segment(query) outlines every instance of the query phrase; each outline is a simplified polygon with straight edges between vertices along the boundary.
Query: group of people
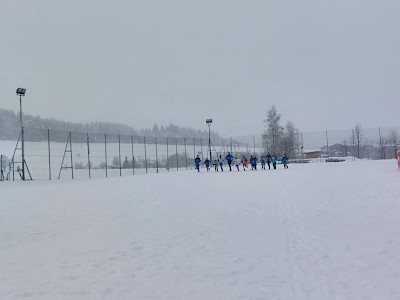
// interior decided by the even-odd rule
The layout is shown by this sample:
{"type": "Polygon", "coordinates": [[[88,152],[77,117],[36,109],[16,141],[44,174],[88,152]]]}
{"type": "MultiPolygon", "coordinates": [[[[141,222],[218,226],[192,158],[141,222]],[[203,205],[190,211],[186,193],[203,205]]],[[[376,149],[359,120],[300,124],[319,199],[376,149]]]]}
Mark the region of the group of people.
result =
{"type": "MultiPolygon", "coordinates": [[[[257,170],[257,166],[258,160],[255,155],[251,155],[249,161],[244,154],[241,158],[235,157],[229,152],[223,159],[222,155],[219,155],[218,159],[214,159],[212,162],[212,166],[217,173],[219,170],[224,171],[224,161],[226,160],[228,164],[229,171],[232,171],[232,166],[236,167],[239,172],[241,164],[244,172],[248,166],[250,161],[251,170],[257,170]]],[[[271,155],[269,152],[266,156],[261,156],[261,168],[265,170],[267,164],[269,169],[271,169],[271,163],[274,170],[277,168],[277,163],[279,159],[277,154],[271,155]]],[[[285,153],[281,159],[281,161],[285,169],[289,168],[288,167],[288,159],[285,153]]],[[[200,166],[201,160],[198,154],[195,159],[195,164],[196,168],[200,173],[200,166]]],[[[207,172],[210,171],[211,162],[207,157],[204,162],[207,172]]]]}

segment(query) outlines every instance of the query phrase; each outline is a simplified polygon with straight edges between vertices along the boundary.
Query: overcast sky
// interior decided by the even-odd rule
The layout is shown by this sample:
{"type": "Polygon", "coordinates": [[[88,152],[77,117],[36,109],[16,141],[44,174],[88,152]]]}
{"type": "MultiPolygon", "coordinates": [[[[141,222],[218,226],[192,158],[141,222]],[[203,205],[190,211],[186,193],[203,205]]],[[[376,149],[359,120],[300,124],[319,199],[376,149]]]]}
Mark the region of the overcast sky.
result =
{"type": "Polygon", "coordinates": [[[205,118],[214,118],[213,128],[225,136],[255,134],[262,132],[265,113],[274,103],[282,116],[283,121],[292,120],[301,131],[311,131],[352,128],[358,122],[365,127],[400,126],[400,0],[358,1],[290,0],[262,1],[108,1],[0,0],[0,107],[19,111],[19,105],[15,91],[17,87],[28,88],[23,104],[24,113],[78,122],[103,121],[125,123],[138,128],[150,127],[155,123],[162,125],[174,124],[206,129],[205,118]]]}

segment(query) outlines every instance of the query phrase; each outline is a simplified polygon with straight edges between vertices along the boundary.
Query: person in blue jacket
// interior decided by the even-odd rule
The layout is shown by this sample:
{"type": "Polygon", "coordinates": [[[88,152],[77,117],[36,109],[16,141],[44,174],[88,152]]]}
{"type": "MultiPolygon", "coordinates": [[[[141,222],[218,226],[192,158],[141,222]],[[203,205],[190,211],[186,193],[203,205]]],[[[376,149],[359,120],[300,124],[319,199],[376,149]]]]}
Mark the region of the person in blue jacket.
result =
{"type": "Polygon", "coordinates": [[[230,171],[232,171],[231,165],[233,160],[233,157],[230,153],[229,151],[228,154],[227,154],[225,159],[227,160],[230,171]]]}
{"type": "Polygon", "coordinates": [[[278,161],[278,157],[275,153],[272,157],[272,164],[274,169],[276,169],[277,159],[278,161]]]}
{"type": "Polygon", "coordinates": [[[270,153],[268,152],[267,156],[266,157],[266,161],[268,165],[270,171],[270,167],[272,166],[270,166],[272,158],[270,153]]]}
{"type": "Polygon", "coordinates": [[[264,156],[262,156],[261,159],[261,165],[262,169],[266,170],[265,169],[265,166],[266,162],[264,156]]]}
{"type": "Polygon", "coordinates": [[[257,160],[256,156],[251,156],[250,161],[251,166],[252,170],[257,170],[257,160]]]}
{"type": "Polygon", "coordinates": [[[281,160],[284,165],[284,168],[287,169],[288,169],[288,164],[287,166],[288,159],[286,155],[287,154],[284,154],[281,160]]]}
{"type": "Polygon", "coordinates": [[[198,171],[199,173],[200,171],[200,164],[201,160],[198,154],[195,159],[195,164],[196,168],[198,171]]]}
{"type": "Polygon", "coordinates": [[[210,169],[210,161],[207,157],[206,160],[204,161],[205,167],[206,165],[207,173],[210,169]]]}

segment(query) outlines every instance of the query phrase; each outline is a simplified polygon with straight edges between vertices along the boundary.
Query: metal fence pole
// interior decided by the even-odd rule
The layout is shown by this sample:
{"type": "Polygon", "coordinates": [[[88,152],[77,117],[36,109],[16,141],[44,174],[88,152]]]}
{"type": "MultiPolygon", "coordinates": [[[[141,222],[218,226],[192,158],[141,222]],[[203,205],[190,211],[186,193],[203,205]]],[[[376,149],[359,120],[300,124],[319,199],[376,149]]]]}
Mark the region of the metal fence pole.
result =
{"type": "Polygon", "coordinates": [[[327,145],[326,143],[327,147],[327,157],[329,157],[329,150],[328,135],[328,131],[326,131],[326,141],[327,145]]]}
{"type": "Polygon", "coordinates": [[[202,139],[200,139],[200,143],[201,147],[200,149],[201,149],[202,160],[204,160],[203,150],[202,139]]]}
{"type": "Polygon", "coordinates": [[[105,165],[106,179],[108,176],[108,169],[107,154],[107,135],[106,133],[104,137],[105,139],[105,165]]]}
{"type": "Polygon", "coordinates": [[[179,166],[178,151],[178,138],[176,138],[176,152],[177,166],[177,172],[179,170],[179,166]]]}
{"type": "Polygon", "coordinates": [[[384,152],[385,150],[383,144],[382,146],[383,142],[381,134],[381,130],[379,126],[378,131],[379,129],[379,140],[380,154],[381,160],[384,159],[384,152]]]}
{"type": "Polygon", "coordinates": [[[194,160],[196,157],[195,144],[195,138],[193,138],[193,147],[194,151],[193,149],[194,153],[194,160]]]}
{"type": "Polygon", "coordinates": [[[50,141],[50,129],[48,129],[48,156],[49,172],[49,180],[51,180],[51,156],[50,141]]]}
{"type": "Polygon", "coordinates": [[[304,149],[303,138],[303,134],[301,131],[301,157],[302,159],[304,155],[304,151],[303,153],[304,149]]]}
{"type": "Polygon", "coordinates": [[[89,139],[89,135],[90,134],[86,133],[87,137],[87,145],[88,161],[88,173],[90,179],[91,177],[91,173],[90,158],[90,150],[89,139]]]}
{"type": "Polygon", "coordinates": [[[72,134],[73,133],[69,132],[70,148],[70,153],[71,169],[72,179],[74,179],[74,175],[73,160],[72,144],[72,134]]]}
{"type": "Polygon", "coordinates": [[[185,157],[186,171],[188,168],[187,155],[186,142],[186,138],[184,138],[184,145],[185,153],[185,157]]]}
{"type": "Polygon", "coordinates": [[[120,139],[120,135],[118,135],[119,152],[119,164],[120,178],[122,175],[122,171],[121,156],[121,150],[120,139]]]}
{"type": "Polygon", "coordinates": [[[134,156],[133,143],[133,136],[131,136],[131,141],[132,157],[132,167],[133,175],[135,175],[135,160],[134,156]]]}
{"type": "Polygon", "coordinates": [[[144,139],[144,144],[145,158],[145,162],[146,174],[148,173],[147,158],[146,142],[145,136],[143,137],[144,139]]]}
{"type": "Polygon", "coordinates": [[[156,153],[156,171],[158,174],[159,170],[158,161],[158,156],[157,137],[155,137],[155,141],[156,153]]]}
{"type": "Polygon", "coordinates": [[[22,149],[22,180],[25,180],[25,157],[24,136],[24,127],[21,127],[22,149]]]}
{"type": "Polygon", "coordinates": [[[168,137],[166,138],[167,140],[167,170],[169,173],[169,144],[168,137]]]}

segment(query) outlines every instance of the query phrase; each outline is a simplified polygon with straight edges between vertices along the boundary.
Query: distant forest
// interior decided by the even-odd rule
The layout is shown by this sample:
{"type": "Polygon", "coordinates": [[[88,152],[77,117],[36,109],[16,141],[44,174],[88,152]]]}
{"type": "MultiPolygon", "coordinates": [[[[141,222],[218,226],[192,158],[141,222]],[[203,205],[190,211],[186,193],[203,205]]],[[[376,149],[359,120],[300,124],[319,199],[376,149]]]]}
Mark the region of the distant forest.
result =
{"type": "MultiPolygon", "coordinates": [[[[63,132],[69,131],[74,132],[100,134],[108,134],[140,136],[151,136],[177,138],[197,138],[208,139],[208,129],[201,130],[192,128],[182,127],[171,124],[167,126],[159,126],[155,123],[151,129],[136,129],[130,126],[124,124],[104,122],[77,123],[61,121],[54,119],[45,119],[38,116],[34,116],[27,114],[23,114],[23,124],[25,128],[34,128],[43,130],[30,131],[29,140],[34,141],[44,140],[47,136],[46,129],[63,132]]],[[[16,140],[20,132],[20,119],[18,114],[11,110],[0,109],[0,140],[16,140]]],[[[213,140],[224,140],[221,136],[215,132],[211,132],[211,136],[213,140]]],[[[53,137],[55,132],[52,132],[53,137]]]]}

